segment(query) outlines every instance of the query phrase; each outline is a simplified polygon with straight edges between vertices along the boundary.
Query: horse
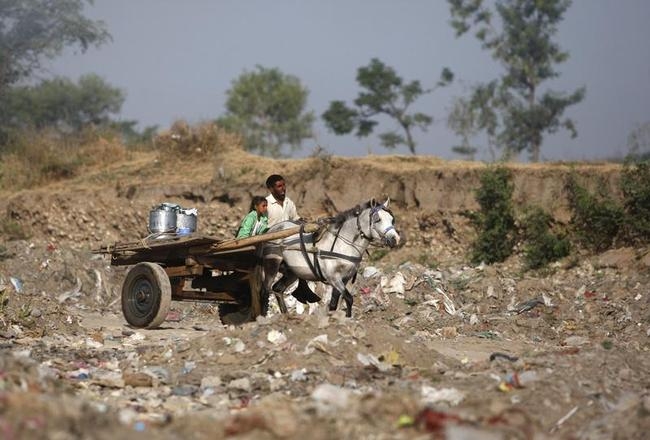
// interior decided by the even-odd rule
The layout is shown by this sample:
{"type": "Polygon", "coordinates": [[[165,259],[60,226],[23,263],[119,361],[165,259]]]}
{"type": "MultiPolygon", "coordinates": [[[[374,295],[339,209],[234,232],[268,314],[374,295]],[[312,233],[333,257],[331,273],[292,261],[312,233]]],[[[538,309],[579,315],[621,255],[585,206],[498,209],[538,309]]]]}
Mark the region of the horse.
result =
{"type": "MultiPolygon", "coordinates": [[[[394,225],[394,217],[389,208],[390,198],[383,203],[378,203],[373,199],[366,203],[358,205],[335,216],[319,221],[324,226],[317,232],[312,234],[304,232],[304,224],[300,232],[283,239],[266,242],[263,249],[264,289],[267,294],[273,291],[282,313],[287,311],[283,296],[284,290],[298,279],[302,297],[309,302],[316,302],[321,299],[308,288],[306,281],[320,281],[333,287],[329,310],[336,311],[341,294],[346,304],[346,317],[351,317],[352,312],[353,298],[345,285],[355,277],[363,255],[371,243],[375,244],[380,243],[392,248],[399,245],[400,237],[394,225]],[[277,283],[272,284],[281,268],[283,276],[277,283]]],[[[295,226],[300,223],[290,221],[283,221],[270,228],[268,232],[281,231],[295,226]]],[[[294,291],[294,296],[301,299],[294,291]]]]}

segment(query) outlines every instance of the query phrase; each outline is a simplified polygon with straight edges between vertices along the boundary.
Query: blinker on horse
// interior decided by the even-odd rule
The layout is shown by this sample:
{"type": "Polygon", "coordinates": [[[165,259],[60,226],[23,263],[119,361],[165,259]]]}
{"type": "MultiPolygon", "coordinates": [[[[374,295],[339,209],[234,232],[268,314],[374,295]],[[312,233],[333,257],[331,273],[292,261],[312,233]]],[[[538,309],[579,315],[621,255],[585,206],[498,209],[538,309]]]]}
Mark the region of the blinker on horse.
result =
{"type": "MultiPolygon", "coordinates": [[[[343,212],[327,220],[325,229],[315,234],[301,232],[280,240],[267,242],[263,249],[264,274],[265,278],[264,285],[266,292],[273,292],[283,314],[287,311],[283,296],[284,290],[299,278],[299,288],[309,296],[319,298],[309,290],[305,281],[319,281],[332,286],[333,290],[329,307],[330,311],[336,311],[341,294],[346,304],[346,316],[351,318],[353,298],[346,285],[356,274],[364,253],[371,244],[388,246],[392,248],[399,244],[400,237],[394,226],[394,217],[389,208],[389,198],[383,203],[378,203],[373,200],[343,212]],[[272,284],[283,262],[283,276],[277,283],[272,284]]],[[[294,222],[286,221],[274,225],[268,232],[274,232],[297,226],[294,222]]]]}

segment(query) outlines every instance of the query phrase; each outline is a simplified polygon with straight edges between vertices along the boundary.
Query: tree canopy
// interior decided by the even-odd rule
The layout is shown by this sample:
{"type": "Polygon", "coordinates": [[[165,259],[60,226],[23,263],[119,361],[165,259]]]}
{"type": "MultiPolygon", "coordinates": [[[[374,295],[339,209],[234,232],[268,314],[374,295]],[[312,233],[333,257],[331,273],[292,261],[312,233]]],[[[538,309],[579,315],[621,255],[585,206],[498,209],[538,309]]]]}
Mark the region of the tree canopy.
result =
{"type": "Polygon", "coordinates": [[[10,112],[2,115],[2,126],[20,129],[53,127],[63,132],[76,132],[89,125],[106,126],[111,123],[111,115],[117,114],[120,110],[125,98],[124,92],[118,88],[112,87],[100,77],[94,74],[81,76],[77,84],[67,78],[61,77],[43,81],[37,85],[10,88],[6,95],[6,104],[10,112]]]}
{"type": "Polygon", "coordinates": [[[457,112],[455,124],[459,133],[469,127],[479,130],[491,129],[497,145],[503,148],[506,156],[528,151],[533,161],[538,161],[544,136],[565,127],[574,138],[577,134],[573,121],[569,118],[561,119],[566,108],[583,100],[586,89],[580,88],[571,93],[564,93],[541,89],[543,83],[559,76],[555,66],[567,60],[569,56],[553,40],[564,14],[571,4],[571,0],[497,0],[492,8],[483,0],[448,0],[452,17],[451,25],[459,36],[473,29],[483,48],[491,53],[492,57],[502,65],[505,71],[500,78],[473,88],[470,98],[460,101],[457,105],[466,106],[466,110],[457,112]],[[462,124],[459,117],[468,117],[473,119],[462,124]]]}
{"type": "Polygon", "coordinates": [[[278,68],[266,68],[258,65],[254,71],[243,73],[232,82],[232,87],[227,91],[226,114],[216,121],[223,127],[243,135],[245,149],[274,157],[282,156],[285,145],[292,151],[299,149],[303,140],[313,136],[312,129],[314,118],[313,112],[305,111],[308,95],[308,91],[295,76],[283,74],[278,68]]]}
{"type": "Polygon", "coordinates": [[[60,54],[63,48],[78,46],[83,52],[92,45],[100,45],[111,38],[103,22],[87,19],[82,13],[84,3],[92,3],[92,1],[74,0],[0,0],[0,95],[9,86],[29,77],[34,71],[40,69],[43,58],[51,58],[60,54]]]}
{"type": "MultiPolygon", "coordinates": [[[[424,130],[434,121],[431,116],[420,112],[408,113],[409,107],[422,95],[432,92],[433,89],[425,90],[417,79],[406,84],[392,67],[386,65],[378,59],[373,58],[368,65],[358,69],[356,78],[358,83],[362,88],[354,102],[355,108],[348,107],[344,101],[332,101],[327,111],[323,113],[322,117],[327,127],[337,135],[347,134],[356,130],[356,136],[363,137],[370,135],[378,123],[376,116],[383,114],[395,120],[401,129],[403,134],[396,130],[383,132],[379,136],[383,146],[390,149],[395,148],[399,145],[406,145],[411,153],[415,154],[416,144],[412,132],[415,127],[424,130]]],[[[453,73],[445,67],[435,87],[445,86],[453,80],[453,73]]]]}

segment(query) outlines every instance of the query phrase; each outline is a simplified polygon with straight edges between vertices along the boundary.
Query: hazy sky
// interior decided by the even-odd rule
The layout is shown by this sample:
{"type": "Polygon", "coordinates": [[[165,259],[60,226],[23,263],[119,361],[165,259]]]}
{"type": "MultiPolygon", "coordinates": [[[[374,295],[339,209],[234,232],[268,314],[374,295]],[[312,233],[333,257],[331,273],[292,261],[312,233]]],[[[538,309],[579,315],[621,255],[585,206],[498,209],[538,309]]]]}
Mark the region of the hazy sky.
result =
{"type": "MultiPolygon", "coordinates": [[[[360,90],[355,78],[357,69],[376,57],[395,69],[406,81],[417,79],[429,88],[437,81],[442,66],[451,68],[458,78],[454,85],[422,97],[413,108],[434,116],[435,122],[427,132],[416,131],[417,154],[456,158],[450,147],[460,141],[446,126],[446,119],[453,97],[465,94],[468,85],[496,78],[502,71],[469,33],[457,40],[449,23],[450,16],[446,0],[145,0],[96,0],[94,6],[86,6],[86,16],[105,21],[114,41],[82,54],[69,52],[50,64],[49,73],[77,79],[82,73],[96,73],[128,94],[120,117],[140,121],[141,126],[157,124],[164,130],[177,118],[194,123],[218,117],[225,112],[226,91],[242,72],[254,70],[257,64],[297,76],[309,90],[308,109],[316,113],[316,140],[306,140],[298,156],[309,155],[317,144],[337,155],[358,156],[368,154],[408,154],[406,147],[391,151],[381,147],[376,137],[335,136],[327,131],[320,117],[333,99],[352,101],[360,90]]],[[[546,138],[542,148],[543,160],[604,158],[627,153],[626,139],[635,124],[650,121],[650,0],[574,0],[558,30],[557,42],[571,54],[569,60],[557,68],[562,76],[545,86],[555,90],[569,92],[583,85],[587,88],[586,100],[564,113],[575,120],[579,134],[573,141],[565,132],[546,138]]],[[[392,122],[383,119],[378,131],[395,128],[392,122]]],[[[489,158],[485,151],[478,158],[489,158]]]]}

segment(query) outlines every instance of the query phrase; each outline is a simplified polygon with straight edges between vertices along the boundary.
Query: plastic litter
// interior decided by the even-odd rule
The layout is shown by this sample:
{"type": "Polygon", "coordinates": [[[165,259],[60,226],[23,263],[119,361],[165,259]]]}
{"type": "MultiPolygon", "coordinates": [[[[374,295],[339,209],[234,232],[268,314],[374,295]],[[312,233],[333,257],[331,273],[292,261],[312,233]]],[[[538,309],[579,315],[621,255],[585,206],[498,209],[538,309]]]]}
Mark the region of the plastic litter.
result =
{"type": "Polygon", "coordinates": [[[518,304],[515,308],[515,314],[520,314],[531,310],[536,307],[536,306],[541,304],[541,305],[545,304],[544,300],[540,298],[534,298],[534,299],[518,304]]]}
{"type": "Polygon", "coordinates": [[[318,411],[322,413],[327,413],[332,411],[345,409],[348,405],[351,393],[351,391],[328,383],[324,383],[317,386],[311,394],[311,398],[315,401],[318,411]]]}
{"type": "Polygon", "coordinates": [[[458,405],[465,397],[464,393],[454,388],[436,388],[425,385],[421,389],[421,399],[424,404],[431,405],[443,403],[453,406],[458,405]]]}
{"type": "Polygon", "coordinates": [[[380,272],[376,267],[372,266],[367,266],[363,271],[362,276],[367,279],[372,277],[376,275],[380,272]]]}
{"type": "Polygon", "coordinates": [[[20,279],[16,277],[11,277],[9,278],[12,285],[17,293],[21,293],[23,290],[23,281],[20,279]]]}
{"type": "Polygon", "coordinates": [[[500,382],[498,387],[500,391],[507,392],[516,388],[524,388],[534,382],[539,380],[539,376],[537,372],[530,370],[519,373],[510,373],[500,382]]]}
{"type": "Polygon", "coordinates": [[[281,332],[276,330],[271,330],[267,335],[267,340],[273,344],[275,345],[279,345],[287,341],[287,337],[281,332]]]}

